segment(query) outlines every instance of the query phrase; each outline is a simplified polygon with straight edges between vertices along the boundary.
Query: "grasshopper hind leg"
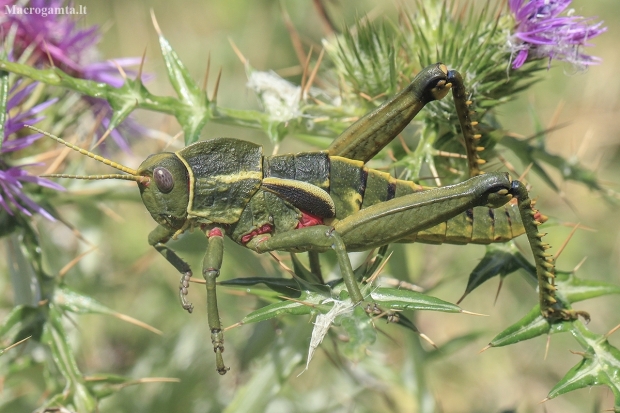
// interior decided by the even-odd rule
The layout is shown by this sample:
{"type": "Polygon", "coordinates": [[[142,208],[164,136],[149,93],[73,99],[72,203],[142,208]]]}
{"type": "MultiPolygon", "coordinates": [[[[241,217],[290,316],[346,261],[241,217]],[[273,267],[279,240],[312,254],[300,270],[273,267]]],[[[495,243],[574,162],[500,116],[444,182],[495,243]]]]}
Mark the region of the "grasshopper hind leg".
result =
{"type": "MultiPolygon", "coordinates": [[[[538,281],[539,299],[541,312],[544,317],[552,321],[559,320],[573,320],[581,316],[587,321],[591,318],[587,312],[564,308],[562,304],[557,299],[555,292],[557,288],[555,284],[554,258],[546,252],[550,245],[542,242],[543,233],[538,232],[538,226],[544,222],[539,213],[534,208],[524,184],[516,180],[512,181],[510,193],[518,199],[518,206],[524,228],[528,238],[535,262],[538,281]]],[[[449,70],[447,80],[451,83],[454,103],[461,127],[466,149],[470,178],[484,173],[479,167],[486,162],[477,155],[485,148],[479,146],[480,134],[475,131],[476,122],[472,122],[469,107],[472,103],[467,98],[466,92],[461,75],[457,71],[449,70]]]]}
{"type": "Polygon", "coordinates": [[[591,318],[587,312],[564,308],[561,303],[557,300],[556,293],[554,264],[554,260],[551,254],[546,253],[549,245],[542,242],[542,238],[545,234],[539,232],[537,227],[542,223],[538,220],[539,214],[533,207],[527,190],[524,184],[516,180],[512,182],[510,193],[518,199],[518,205],[522,220],[530,245],[534,258],[538,282],[540,309],[543,316],[552,321],[563,321],[574,320],[581,316],[587,321],[591,318]]]}
{"type": "Polygon", "coordinates": [[[478,153],[485,149],[478,144],[481,137],[480,133],[476,133],[475,126],[479,123],[471,121],[470,110],[469,106],[473,103],[467,99],[466,91],[461,74],[455,70],[450,70],[447,75],[447,80],[451,85],[453,99],[465,143],[470,177],[476,176],[483,173],[479,166],[487,162],[479,157],[478,153]]]}

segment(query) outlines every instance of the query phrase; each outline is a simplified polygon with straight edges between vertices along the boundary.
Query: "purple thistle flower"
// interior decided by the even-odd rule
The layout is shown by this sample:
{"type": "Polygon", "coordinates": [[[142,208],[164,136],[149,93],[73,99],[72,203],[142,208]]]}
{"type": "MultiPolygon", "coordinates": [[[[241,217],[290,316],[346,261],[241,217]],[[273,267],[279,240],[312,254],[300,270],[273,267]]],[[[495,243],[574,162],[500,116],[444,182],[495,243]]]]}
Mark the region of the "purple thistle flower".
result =
{"type": "MultiPolygon", "coordinates": [[[[97,26],[80,30],[71,15],[53,14],[11,13],[12,8],[27,7],[45,9],[64,7],[65,0],[31,0],[26,4],[20,4],[15,0],[0,0],[0,33],[7,33],[11,30],[15,30],[15,40],[10,53],[16,61],[28,47],[34,47],[30,61],[34,67],[47,67],[51,60],[54,66],[75,77],[103,82],[115,87],[121,87],[124,81],[119,72],[118,66],[123,67],[128,75],[135,73],[125,68],[140,64],[140,58],[127,58],[98,62],[96,46],[101,37],[97,26]]],[[[105,111],[104,124],[109,124],[109,119],[113,111],[105,100],[89,98],[90,109],[95,113],[105,111]]],[[[122,124],[125,130],[134,135],[141,136],[146,134],[145,129],[130,119],[126,119],[122,124]]],[[[121,149],[128,151],[130,147],[118,131],[113,131],[111,137],[121,149]]]]}
{"type": "MultiPolygon", "coordinates": [[[[54,219],[44,208],[37,204],[25,194],[23,183],[33,183],[40,186],[62,191],[64,188],[60,185],[46,179],[31,175],[22,168],[29,165],[10,166],[1,157],[0,161],[0,205],[8,214],[13,215],[16,210],[30,217],[34,211],[54,222],[54,219]]],[[[4,134],[2,147],[0,151],[0,155],[26,148],[43,135],[37,134],[20,137],[14,133],[22,128],[26,123],[32,125],[42,120],[40,113],[56,101],[55,99],[44,102],[22,111],[22,106],[28,98],[36,83],[20,88],[21,83],[17,82],[11,89],[7,102],[7,110],[9,116],[4,126],[4,134]]]]}
{"type": "MultiPolygon", "coordinates": [[[[44,9],[63,8],[65,0],[31,0],[27,5],[16,5],[17,0],[0,0],[0,30],[4,33],[8,33],[11,29],[16,30],[16,37],[12,49],[13,58],[18,59],[27,48],[34,46],[31,59],[33,67],[49,66],[51,57],[54,66],[75,77],[105,82],[116,87],[122,86],[123,82],[116,65],[112,61],[100,62],[93,62],[97,55],[95,47],[101,37],[97,25],[84,29],[77,28],[77,22],[69,15],[58,14],[10,13],[13,7],[19,8],[24,7],[44,9]]],[[[120,59],[116,62],[122,67],[139,64],[140,58],[120,59]]]]}
{"type": "Polygon", "coordinates": [[[51,221],[56,221],[44,208],[34,202],[24,193],[22,182],[30,182],[45,187],[57,190],[65,190],[62,186],[46,179],[31,175],[22,169],[25,165],[3,168],[2,162],[0,162],[0,206],[7,211],[10,215],[14,214],[11,204],[19,211],[26,215],[31,216],[33,212],[37,212],[46,218],[51,221]]]}
{"type": "Polygon", "coordinates": [[[571,15],[572,10],[568,10],[568,15],[560,16],[570,4],[572,0],[509,0],[509,7],[515,18],[516,24],[515,31],[509,41],[509,45],[514,57],[512,64],[512,69],[519,69],[527,60],[545,58],[566,61],[580,67],[596,64],[600,62],[599,58],[587,55],[581,52],[582,46],[590,46],[588,40],[597,36],[606,31],[607,27],[602,27],[602,22],[594,23],[592,18],[571,15]]]}

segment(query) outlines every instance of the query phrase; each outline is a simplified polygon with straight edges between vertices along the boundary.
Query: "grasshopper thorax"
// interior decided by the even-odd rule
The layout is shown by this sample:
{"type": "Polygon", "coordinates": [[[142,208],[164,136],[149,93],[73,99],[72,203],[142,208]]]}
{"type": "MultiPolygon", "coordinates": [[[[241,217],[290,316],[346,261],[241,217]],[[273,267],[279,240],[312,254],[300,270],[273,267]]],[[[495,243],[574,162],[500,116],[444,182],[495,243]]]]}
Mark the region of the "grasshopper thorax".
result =
{"type": "Polygon", "coordinates": [[[137,171],[137,175],[148,178],[138,182],[143,202],[150,214],[157,223],[169,228],[180,229],[185,223],[187,216],[187,209],[189,201],[189,177],[187,169],[181,160],[173,153],[165,152],[149,156],[140,166],[137,171]]]}

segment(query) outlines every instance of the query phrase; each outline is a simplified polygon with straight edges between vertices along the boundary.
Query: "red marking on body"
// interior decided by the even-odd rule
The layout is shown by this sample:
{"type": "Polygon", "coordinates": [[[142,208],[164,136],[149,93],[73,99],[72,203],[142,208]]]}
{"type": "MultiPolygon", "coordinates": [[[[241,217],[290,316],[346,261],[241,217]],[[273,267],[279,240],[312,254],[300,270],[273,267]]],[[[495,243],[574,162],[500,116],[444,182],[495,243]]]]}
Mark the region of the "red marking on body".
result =
{"type": "Polygon", "coordinates": [[[207,235],[210,238],[216,236],[223,237],[223,235],[220,229],[218,228],[214,228],[210,230],[207,235]]]}
{"type": "Polygon", "coordinates": [[[248,242],[253,238],[258,235],[267,233],[271,233],[273,230],[271,224],[264,224],[264,225],[257,229],[243,236],[242,235],[241,242],[242,244],[246,244],[248,242]]]}
{"type": "Polygon", "coordinates": [[[318,225],[323,225],[323,218],[314,215],[303,211],[301,211],[302,215],[296,227],[296,229],[318,225]]]}

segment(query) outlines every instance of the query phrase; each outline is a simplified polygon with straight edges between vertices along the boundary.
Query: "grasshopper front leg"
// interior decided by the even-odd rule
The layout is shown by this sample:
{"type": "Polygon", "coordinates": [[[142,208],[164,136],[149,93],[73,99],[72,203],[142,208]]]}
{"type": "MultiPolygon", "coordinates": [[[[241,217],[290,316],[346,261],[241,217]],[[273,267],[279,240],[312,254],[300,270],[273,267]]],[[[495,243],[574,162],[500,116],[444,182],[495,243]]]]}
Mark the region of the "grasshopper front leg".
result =
{"type": "Polygon", "coordinates": [[[193,305],[187,301],[187,297],[189,285],[189,281],[192,275],[192,271],[188,264],[184,261],[171,249],[164,244],[176,233],[176,230],[167,228],[160,225],[151,232],[148,237],[148,242],[171,264],[181,273],[181,277],[179,285],[179,294],[181,302],[183,308],[191,314],[193,310],[193,305]]]}

